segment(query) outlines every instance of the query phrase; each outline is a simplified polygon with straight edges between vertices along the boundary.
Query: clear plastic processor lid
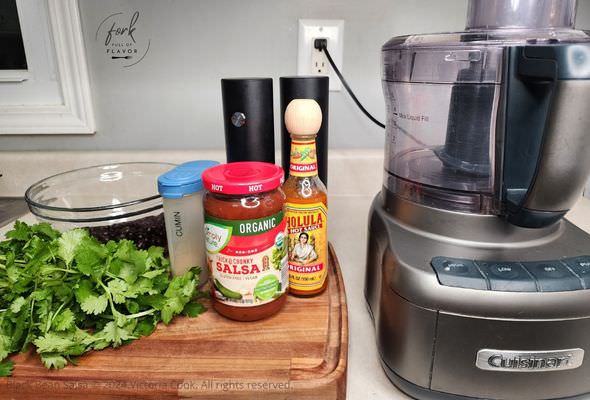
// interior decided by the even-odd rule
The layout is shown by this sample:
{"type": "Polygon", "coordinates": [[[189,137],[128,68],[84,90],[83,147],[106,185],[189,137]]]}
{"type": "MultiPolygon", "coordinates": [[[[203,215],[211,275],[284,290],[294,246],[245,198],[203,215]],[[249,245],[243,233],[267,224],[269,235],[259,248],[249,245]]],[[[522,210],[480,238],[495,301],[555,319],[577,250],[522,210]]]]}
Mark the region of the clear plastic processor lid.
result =
{"type": "Polygon", "coordinates": [[[501,94],[507,46],[552,45],[590,41],[587,32],[574,29],[576,0],[470,0],[469,5],[466,32],[414,35],[393,38],[382,47],[382,77],[387,110],[386,168],[390,174],[385,183],[390,190],[416,201],[444,207],[444,202],[460,204],[459,208],[472,212],[496,213],[494,202],[497,191],[497,178],[501,141],[496,140],[496,123],[501,94]]]}
{"type": "Polygon", "coordinates": [[[383,79],[389,81],[448,83],[460,82],[473,83],[501,83],[503,57],[503,50],[506,46],[586,42],[590,40],[588,32],[574,29],[576,0],[470,0],[468,10],[466,30],[461,32],[413,35],[394,37],[383,46],[383,79]]]}

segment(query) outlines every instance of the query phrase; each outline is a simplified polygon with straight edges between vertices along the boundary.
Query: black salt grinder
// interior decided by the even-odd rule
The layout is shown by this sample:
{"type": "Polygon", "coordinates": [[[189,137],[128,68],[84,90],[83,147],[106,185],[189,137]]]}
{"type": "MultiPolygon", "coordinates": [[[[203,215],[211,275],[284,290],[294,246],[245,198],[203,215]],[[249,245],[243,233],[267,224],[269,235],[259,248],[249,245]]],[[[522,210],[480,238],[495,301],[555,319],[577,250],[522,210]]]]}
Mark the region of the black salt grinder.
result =
{"type": "Polygon", "coordinates": [[[275,163],[273,99],[273,83],[272,78],[232,78],[221,80],[223,111],[225,130],[226,154],[227,162],[248,161],[257,161],[275,163]]]}

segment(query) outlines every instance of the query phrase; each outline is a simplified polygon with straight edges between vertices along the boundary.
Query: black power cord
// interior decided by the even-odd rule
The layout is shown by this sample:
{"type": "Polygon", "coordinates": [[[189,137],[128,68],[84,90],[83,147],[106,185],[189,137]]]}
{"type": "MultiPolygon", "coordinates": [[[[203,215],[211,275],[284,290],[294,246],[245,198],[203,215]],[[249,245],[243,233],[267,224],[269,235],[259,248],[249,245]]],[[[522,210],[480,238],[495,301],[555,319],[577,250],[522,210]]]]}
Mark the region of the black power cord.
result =
{"type": "Polygon", "coordinates": [[[385,125],[372,116],[364,107],[360,102],[335,64],[327,48],[327,39],[315,39],[314,44],[314,48],[325,53],[327,59],[336,74],[351,97],[355,103],[364,114],[374,123],[382,128],[385,128],[385,125]]]}

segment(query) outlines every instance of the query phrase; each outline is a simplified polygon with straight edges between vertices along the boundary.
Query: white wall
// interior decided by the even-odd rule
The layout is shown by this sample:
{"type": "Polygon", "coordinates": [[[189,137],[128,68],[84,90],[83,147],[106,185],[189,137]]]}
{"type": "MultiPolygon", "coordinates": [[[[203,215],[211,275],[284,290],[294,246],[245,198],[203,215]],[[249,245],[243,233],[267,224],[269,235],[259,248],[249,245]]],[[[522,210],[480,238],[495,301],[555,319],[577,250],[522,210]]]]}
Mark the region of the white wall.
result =
{"type": "MultiPolygon", "coordinates": [[[[223,125],[221,113],[220,79],[224,77],[267,76],[275,78],[275,108],[278,108],[278,76],[296,74],[297,38],[297,23],[299,18],[345,19],[343,72],[365,106],[380,119],[384,120],[384,107],[380,83],[380,46],[392,36],[412,33],[461,30],[465,20],[466,0],[165,0],[80,0],[80,5],[98,128],[94,136],[0,136],[0,150],[74,149],[191,149],[223,147],[223,125]],[[141,12],[135,35],[141,40],[150,40],[150,51],[140,63],[130,68],[122,68],[120,64],[106,57],[102,36],[94,38],[100,23],[109,15],[121,12],[129,16],[136,10],[141,12]]],[[[383,132],[362,116],[345,92],[335,92],[330,97],[330,147],[382,147],[383,132]]],[[[579,26],[590,26],[590,1],[580,1],[579,26]]],[[[278,127],[279,118],[277,113],[274,124],[278,127]]]]}

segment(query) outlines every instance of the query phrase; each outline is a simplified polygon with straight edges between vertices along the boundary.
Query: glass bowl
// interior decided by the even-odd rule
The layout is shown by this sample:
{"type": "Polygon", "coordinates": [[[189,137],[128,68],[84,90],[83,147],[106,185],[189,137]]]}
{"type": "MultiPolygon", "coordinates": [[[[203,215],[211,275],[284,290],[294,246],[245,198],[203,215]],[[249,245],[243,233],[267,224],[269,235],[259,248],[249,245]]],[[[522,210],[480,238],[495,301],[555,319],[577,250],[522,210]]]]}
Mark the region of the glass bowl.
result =
{"type": "Polygon", "coordinates": [[[173,168],[176,164],[148,162],[134,162],[95,166],[73,170],[45,178],[29,187],[24,196],[30,210],[40,222],[49,222],[58,230],[65,230],[77,227],[85,227],[100,241],[127,239],[134,241],[139,248],[145,249],[152,245],[166,246],[166,237],[161,198],[157,188],[157,177],[173,168]]]}

